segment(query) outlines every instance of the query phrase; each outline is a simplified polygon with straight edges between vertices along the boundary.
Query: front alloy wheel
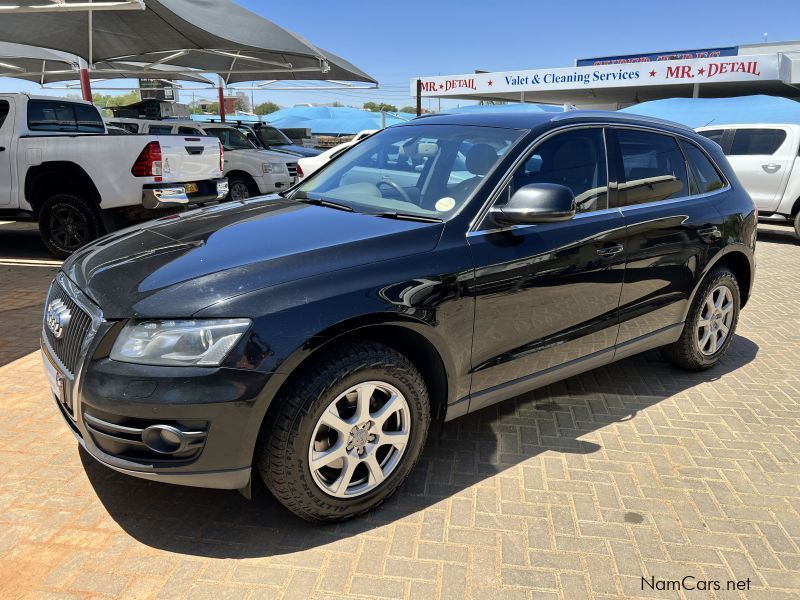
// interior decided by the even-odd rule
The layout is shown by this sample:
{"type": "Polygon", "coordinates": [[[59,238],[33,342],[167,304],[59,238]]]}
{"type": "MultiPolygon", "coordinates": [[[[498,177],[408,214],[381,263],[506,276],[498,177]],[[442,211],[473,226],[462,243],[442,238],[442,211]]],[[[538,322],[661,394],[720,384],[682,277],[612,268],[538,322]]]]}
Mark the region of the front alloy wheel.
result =
{"type": "Polygon", "coordinates": [[[249,199],[250,195],[250,192],[247,185],[244,181],[238,180],[230,185],[229,192],[229,196],[230,200],[235,201],[243,201],[249,199]]]}
{"type": "Polygon", "coordinates": [[[272,494],[291,511],[308,521],[321,522],[341,521],[364,513],[380,504],[394,493],[404,481],[419,458],[426,438],[431,418],[430,401],[425,383],[419,371],[407,357],[384,345],[366,340],[352,340],[324,349],[296,374],[270,408],[263,422],[255,455],[255,466],[272,494]]]}
{"type": "Polygon", "coordinates": [[[309,450],[309,466],[315,483],[325,492],[337,498],[350,498],[359,496],[371,491],[381,484],[395,469],[404,455],[410,435],[410,411],[404,395],[395,387],[385,382],[369,381],[353,386],[334,399],[319,419],[312,435],[309,450]]]}

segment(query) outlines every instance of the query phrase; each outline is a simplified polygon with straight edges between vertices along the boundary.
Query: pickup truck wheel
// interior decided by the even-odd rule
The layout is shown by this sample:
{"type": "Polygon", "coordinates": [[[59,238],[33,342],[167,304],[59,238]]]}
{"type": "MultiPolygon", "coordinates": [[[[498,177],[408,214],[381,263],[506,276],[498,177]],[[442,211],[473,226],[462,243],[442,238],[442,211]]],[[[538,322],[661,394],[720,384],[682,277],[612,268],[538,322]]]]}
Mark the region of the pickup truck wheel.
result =
{"type": "Polygon", "coordinates": [[[229,201],[244,201],[251,197],[258,196],[259,192],[255,183],[250,178],[237,175],[230,177],[228,182],[229,186],[229,191],[226,200],[229,201]]]}
{"type": "Polygon", "coordinates": [[[664,348],[665,357],[675,365],[687,370],[700,371],[714,366],[722,357],[732,343],[738,319],[740,307],[740,294],[737,280],[733,272],[723,266],[712,270],[706,277],[697,292],[686,319],[683,331],[678,341],[664,348]]]}
{"type": "Polygon", "coordinates": [[[60,258],[65,258],[84,245],[99,237],[103,230],[98,212],[81,196],[65,193],[52,196],[45,202],[40,211],[38,220],[40,235],[45,245],[52,254],[60,258]]]}
{"type": "Polygon", "coordinates": [[[406,357],[383,345],[367,341],[336,347],[319,358],[297,378],[265,420],[256,452],[255,464],[267,486],[276,498],[290,510],[304,519],[314,522],[341,521],[361,514],[379,505],[397,490],[418,460],[426,438],[430,422],[429,395],[419,371],[406,357]]]}
{"type": "Polygon", "coordinates": [[[798,211],[798,212],[795,216],[793,221],[795,234],[799,240],[800,238],[800,211],[798,211]]]}

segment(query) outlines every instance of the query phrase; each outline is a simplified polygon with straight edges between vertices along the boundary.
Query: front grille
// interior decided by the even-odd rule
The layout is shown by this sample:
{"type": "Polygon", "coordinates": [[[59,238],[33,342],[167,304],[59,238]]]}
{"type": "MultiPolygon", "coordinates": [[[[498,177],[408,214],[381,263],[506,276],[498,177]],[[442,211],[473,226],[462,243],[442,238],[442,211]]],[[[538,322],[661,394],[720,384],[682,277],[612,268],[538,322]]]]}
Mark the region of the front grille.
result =
{"type": "Polygon", "coordinates": [[[43,329],[47,342],[63,365],[71,374],[75,373],[82,356],[83,345],[92,323],[91,317],[82,309],[76,303],[63,289],[57,282],[53,282],[46,302],[43,329]],[[63,330],[62,336],[58,339],[47,325],[47,313],[50,303],[56,300],[61,300],[69,311],[70,315],[69,321],[63,330]]]}
{"type": "Polygon", "coordinates": [[[164,420],[154,421],[122,417],[103,412],[98,409],[84,407],[83,422],[94,443],[106,454],[128,460],[150,464],[179,463],[194,460],[200,453],[205,443],[208,424],[203,421],[181,421],[164,420]],[[172,447],[160,447],[158,438],[150,428],[165,426],[180,432],[183,442],[172,447]]]}
{"type": "Polygon", "coordinates": [[[287,163],[287,168],[290,176],[292,177],[296,177],[297,175],[297,165],[296,161],[291,163],[287,163]]]}

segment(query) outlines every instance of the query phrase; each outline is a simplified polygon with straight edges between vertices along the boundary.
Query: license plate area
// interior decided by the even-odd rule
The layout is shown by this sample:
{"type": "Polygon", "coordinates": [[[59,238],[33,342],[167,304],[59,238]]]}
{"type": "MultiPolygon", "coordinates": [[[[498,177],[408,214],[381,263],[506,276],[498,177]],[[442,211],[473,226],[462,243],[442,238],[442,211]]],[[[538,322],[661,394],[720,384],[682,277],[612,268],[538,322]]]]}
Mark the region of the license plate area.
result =
{"type": "Polygon", "coordinates": [[[184,185],[185,189],[186,194],[192,194],[198,192],[198,184],[196,183],[188,183],[184,185]]]}
{"type": "Polygon", "coordinates": [[[72,403],[67,384],[69,379],[58,367],[47,351],[43,347],[42,351],[43,363],[46,377],[51,388],[52,392],[60,404],[72,415],[73,411],[72,403]]]}

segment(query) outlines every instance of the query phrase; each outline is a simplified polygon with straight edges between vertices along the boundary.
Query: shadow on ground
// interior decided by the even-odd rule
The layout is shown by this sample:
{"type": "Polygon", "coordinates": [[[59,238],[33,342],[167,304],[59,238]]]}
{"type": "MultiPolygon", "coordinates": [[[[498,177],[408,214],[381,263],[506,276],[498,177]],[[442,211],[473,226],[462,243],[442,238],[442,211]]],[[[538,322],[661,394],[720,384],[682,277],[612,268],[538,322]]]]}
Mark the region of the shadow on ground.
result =
{"type": "Polygon", "coordinates": [[[252,502],[245,499],[236,492],[188,488],[155,483],[121,475],[98,463],[82,450],[82,462],[97,495],[114,520],[131,536],[147,545],[172,552],[218,558],[239,558],[279,555],[322,546],[392,522],[445,499],[477,483],[544,452],[592,454],[601,447],[579,438],[607,425],[636,419],[637,413],[697,384],[714,380],[754,360],[759,346],[738,335],[723,360],[712,370],[692,374],[674,368],[653,351],[555,384],[436,427],[431,433],[421,461],[400,491],[380,509],[348,523],[324,526],[307,524],[283,508],[259,481],[252,502]]]}

